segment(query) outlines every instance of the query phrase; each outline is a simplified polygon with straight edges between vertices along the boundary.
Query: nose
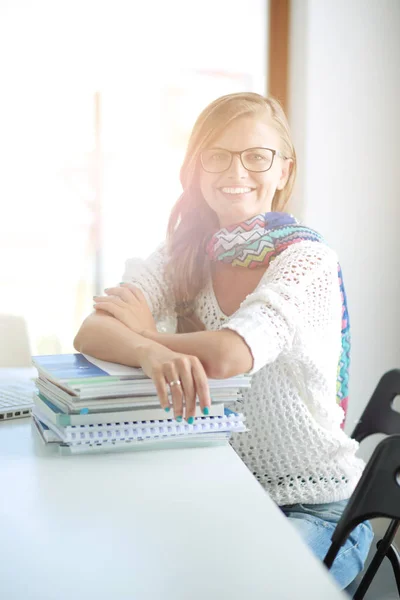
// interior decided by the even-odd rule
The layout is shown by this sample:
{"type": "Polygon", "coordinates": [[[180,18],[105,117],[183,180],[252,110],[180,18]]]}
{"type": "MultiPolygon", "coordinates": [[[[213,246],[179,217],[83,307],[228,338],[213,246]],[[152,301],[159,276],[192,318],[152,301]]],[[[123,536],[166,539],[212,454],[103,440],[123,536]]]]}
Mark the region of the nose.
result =
{"type": "Polygon", "coordinates": [[[232,160],[232,162],[229,169],[227,173],[227,176],[232,179],[236,179],[238,178],[243,179],[247,177],[248,173],[247,171],[242,164],[241,159],[240,161],[240,156],[236,155],[233,155],[232,160]]]}

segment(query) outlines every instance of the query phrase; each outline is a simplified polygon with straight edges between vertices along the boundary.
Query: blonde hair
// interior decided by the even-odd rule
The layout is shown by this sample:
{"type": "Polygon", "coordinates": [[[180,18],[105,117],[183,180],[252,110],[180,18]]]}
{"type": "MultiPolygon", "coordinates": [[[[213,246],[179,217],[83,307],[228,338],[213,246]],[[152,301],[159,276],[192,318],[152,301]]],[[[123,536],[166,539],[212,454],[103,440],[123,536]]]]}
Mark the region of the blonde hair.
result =
{"type": "Polygon", "coordinates": [[[209,273],[209,266],[205,251],[208,240],[220,228],[217,216],[207,204],[200,191],[199,178],[199,159],[201,151],[210,145],[232,121],[240,117],[253,115],[269,117],[281,138],[282,144],[281,150],[286,157],[294,160],[285,188],[276,191],[272,203],[272,211],[282,211],[290,199],[296,175],[296,157],[290,134],[288,122],[280,103],[276,99],[253,93],[241,92],[220,97],[207,106],[199,116],[193,128],[179,176],[184,191],[173,208],[168,222],[167,241],[170,259],[167,267],[173,290],[178,318],[177,332],[194,331],[204,329],[204,325],[193,314],[195,298],[206,284],[209,273]]]}

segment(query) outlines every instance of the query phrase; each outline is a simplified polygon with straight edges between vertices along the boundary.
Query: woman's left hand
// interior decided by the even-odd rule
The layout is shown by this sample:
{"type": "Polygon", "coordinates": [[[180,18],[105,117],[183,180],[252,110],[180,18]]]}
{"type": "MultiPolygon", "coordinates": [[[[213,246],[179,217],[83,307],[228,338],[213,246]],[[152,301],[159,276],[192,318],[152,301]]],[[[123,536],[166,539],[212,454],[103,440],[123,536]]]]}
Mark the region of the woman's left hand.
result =
{"type": "Polygon", "coordinates": [[[94,296],[94,308],[105,312],[113,316],[133,331],[140,334],[146,330],[157,331],[156,324],[143,293],[133,285],[128,283],[123,283],[116,287],[105,289],[106,296],[94,296]]]}

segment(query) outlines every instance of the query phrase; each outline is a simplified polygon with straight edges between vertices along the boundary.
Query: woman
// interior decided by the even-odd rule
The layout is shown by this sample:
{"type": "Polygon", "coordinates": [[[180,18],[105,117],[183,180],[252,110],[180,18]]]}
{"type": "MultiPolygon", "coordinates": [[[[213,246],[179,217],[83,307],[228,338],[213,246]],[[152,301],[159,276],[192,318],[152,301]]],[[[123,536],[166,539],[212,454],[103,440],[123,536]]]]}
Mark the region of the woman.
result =
{"type": "MultiPolygon", "coordinates": [[[[196,394],[205,415],[211,402],[206,377],[223,378],[246,372],[253,374],[251,390],[246,391],[240,411],[245,413],[250,433],[233,438],[232,444],[244,462],[296,527],[317,556],[323,559],[329,546],[331,534],[365,466],[355,455],[358,446],[340,429],[344,414],[335,396],[344,401],[347,371],[348,326],[342,327],[342,316],[347,317],[345,297],[336,255],[316,233],[298,224],[292,216],[283,212],[289,200],[296,175],[296,157],[285,116],[277,101],[247,92],[218,98],[201,113],[194,127],[181,171],[182,194],[171,213],[167,241],[146,262],[128,260],[123,282],[95,299],[95,311],[83,324],[75,339],[75,349],[103,359],[140,367],[155,381],[162,408],[170,410],[170,397],[175,417],[193,422],[196,394]],[[156,321],[177,316],[177,334],[158,333],[156,321]]],[[[331,571],[342,588],[346,587],[362,568],[373,534],[368,522],[357,527],[339,553],[331,571]]]]}

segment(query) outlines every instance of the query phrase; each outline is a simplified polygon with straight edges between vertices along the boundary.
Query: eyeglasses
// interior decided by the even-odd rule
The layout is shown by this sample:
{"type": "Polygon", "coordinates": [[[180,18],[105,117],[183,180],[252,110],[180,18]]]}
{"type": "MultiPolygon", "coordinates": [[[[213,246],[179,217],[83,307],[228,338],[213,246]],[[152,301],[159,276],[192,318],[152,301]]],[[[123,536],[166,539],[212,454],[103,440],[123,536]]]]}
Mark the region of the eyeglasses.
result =
{"type": "Polygon", "coordinates": [[[268,171],[272,167],[275,155],[284,159],[288,159],[281,152],[270,148],[257,147],[247,149],[240,152],[232,152],[228,150],[219,148],[212,148],[204,150],[200,153],[200,158],[203,169],[207,172],[212,173],[220,173],[228,170],[231,166],[234,154],[239,156],[241,163],[246,170],[253,172],[263,172],[268,171]]]}

